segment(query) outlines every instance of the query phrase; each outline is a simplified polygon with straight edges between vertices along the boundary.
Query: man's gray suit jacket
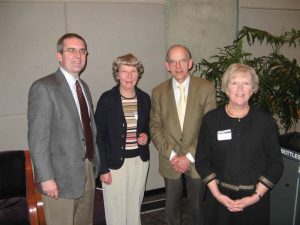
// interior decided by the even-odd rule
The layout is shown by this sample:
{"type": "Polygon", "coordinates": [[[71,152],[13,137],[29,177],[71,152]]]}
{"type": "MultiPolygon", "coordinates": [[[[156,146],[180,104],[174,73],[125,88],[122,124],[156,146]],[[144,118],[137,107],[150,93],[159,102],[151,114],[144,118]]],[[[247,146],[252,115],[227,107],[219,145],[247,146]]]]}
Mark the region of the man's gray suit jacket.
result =
{"type": "MultiPolygon", "coordinates": [[[[82,126],[79,114],[70,88],[62,72],[58,69],[55,73],[42,78],[34,82],[29,91],[28,104],[28,140],[35,173],[36,182],[40,183],[51,179],[55,180],[58,186],[59,194],[61,198],[78,198],[84,193],[85,177],[85,140],[82,126]]],[[[87,98],[87,103],[90,109],[91,126],[93,135],[95,154],[93,162],[95,176],[98,175],[100,159],[96,143],[96,128],[93,113],[92,99],[87,84],[81,80],[82,85],[87,98]]]]}

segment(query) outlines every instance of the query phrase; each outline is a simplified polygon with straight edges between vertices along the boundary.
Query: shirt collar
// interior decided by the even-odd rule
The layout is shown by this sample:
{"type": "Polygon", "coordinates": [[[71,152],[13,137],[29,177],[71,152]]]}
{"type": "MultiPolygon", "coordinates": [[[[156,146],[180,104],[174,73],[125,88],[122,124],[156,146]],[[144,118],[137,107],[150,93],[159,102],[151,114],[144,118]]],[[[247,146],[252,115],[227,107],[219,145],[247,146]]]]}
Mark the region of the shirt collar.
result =
{"type": "Polygon", "coordinates": [[[76,77],[78,78],[76,78],[61,67],[60,68],[61,72],[62,72],[66,79],[68,83],[71,87],[74,86],[77,80],[79,81],[79,76],[76,77]]]}
{"type": "MultiPolygon", "coordinates": [[[[182,84],[185,88],[186,92],[188,90],[190,81],[190,74],[182,84]]],[[[173,76],[172,81],[173,89],[176,90],[178,89],[178,85],[181,84],[175,80],[173,76]]]]}

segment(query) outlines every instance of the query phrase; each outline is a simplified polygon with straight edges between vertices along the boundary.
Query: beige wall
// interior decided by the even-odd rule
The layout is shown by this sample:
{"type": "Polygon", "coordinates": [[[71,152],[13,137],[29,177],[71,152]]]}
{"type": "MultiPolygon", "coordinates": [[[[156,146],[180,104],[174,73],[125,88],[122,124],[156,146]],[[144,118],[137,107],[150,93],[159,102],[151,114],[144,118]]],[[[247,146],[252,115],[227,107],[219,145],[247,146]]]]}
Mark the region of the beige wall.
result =
{"type": "MultiPolygon", "coordinates": [[[[28,0],[8,1],[0,0],[0,25],[1,35],[0,50],[1,54],[0,67],[0,150],[27,148],[27,123],[26,118],[28,89],[33,81],[56,70],[55,47],[57,39],[66,32],[77,32],[86,38],[90,52],[87,68],[83,76],[90,86],[95,105],[101,93],[114,85],[111,73],[111,62],[116,56],[129,52],[136,54],[143,61],[145,68],[145,73],[139,86],[150,94],[154,86],[166,79],[163,63],[166,48],[175,43],[185,44],[190,48],[195,61],[212,55],[217,52],[217,48],[231,43],[239,26],[250,25],[276,32],[281,32],[292,27],[299,29],[299,0],[271,0],[267,1],[225,0],[97,0],[90,1],[78,0],[55,1],[47,0],[28,0]]],[[[158,173],[158,167],[157,152],[151,144],[151,164],[147,186],[148,190],[163,186],[162,178],[158,173]]],[[[291,51],[291,56],[298,54],[291,51]]]]}
{"type": "Polygon", "coordinates": [[[216,53],[218,48],[231,44],[235,37],[237,29],[237,0],[167,0],[166,10],[166,46],[168,47],[174,44],[179,43],[186,45],[190,48],[192,54],[195,62],[199,61],[200,59],[209,57],[216,53]]]}
{"type": "MultiPolygon", "coordinates": [[[[0,0],[0,24],[1,36],[0,49],[1,55],[0,66],[1,70],[0,75],[0,151],[11,149],[23,149],[28,148],[27,139],[27,96],[29,88],[33,81],[56,70],[58,66],[55,58],[56,42],[61,35],[67,32],[76,32],[80,34],[87,40],[89,55],[87,68],[82,75],[89,85],[95,106],[101,93],[114,85],[111,73],[111,62],[116,56],[130,52],[135,54],[143,61],[145,68],[145,72],[139,86],[150,94],[153,87],[165,80],[164,57],[166,48],[171,45],[177,43],[185,44],[190,48],[195,60],[212,55],[218,47],[231,43],[237,28],[237,0],[165,0],[67,0],[63,1],[51,0],[0,0]]],[[[151,143],[151,163],[147,185],[148,190],[164,186],[162,179],[158,172],[158,154],[151,143]]]]}
{"type": "MultiPolygon", "coordinates": [[[[33,81],[54,71],[59,67],[55,58],[57,39],[66,32],[75,32],[80,34],[87,40],[89,53],[87,67],[82,77],[89,84],[95,106],[101,93],[115,85],[111,72],[112,60],[117,56],[131,52],[141,59],[145,68],[145,72],[139,86],[150,94],[153,87],[164,80],[165,70],[163,66],[165,50],[164,15],[165,5],[161,3],[134,3],[82,2],[20,1],[0,1],[0,24],[1,36],[0,49],[1,55],[0,66],[1,70],[0,75],[1,79],[0,88],[0,150],[23,149],[28,148],[27,139],[27,96],[29,88],[33,81]]],[[[147,190],[163,186],[162,178],[158,174],[157,152],[151,144],[151,166],[147,190]]]]}

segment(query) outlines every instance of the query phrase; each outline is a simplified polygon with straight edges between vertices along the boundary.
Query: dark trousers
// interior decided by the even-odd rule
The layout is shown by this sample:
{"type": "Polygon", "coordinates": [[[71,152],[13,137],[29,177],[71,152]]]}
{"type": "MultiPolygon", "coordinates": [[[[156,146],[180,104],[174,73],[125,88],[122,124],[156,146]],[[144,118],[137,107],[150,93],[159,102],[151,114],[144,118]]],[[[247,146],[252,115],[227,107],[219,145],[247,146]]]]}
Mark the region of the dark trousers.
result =
{"type": "MultiPolygon", "coordinates": [[[[191,225],[203,225],[204,217],[204,205],[203,207],[205,189],[205,185],[201,179],[193,179],[189,176],[185,176],[186,182],[186,186],[188,202],[188,212],[191,225]]],[[[181,219],[181,201],[183,190],[183,183],[181,177],[177,179],[170,179],[164,178],[166,189],[166,206],[165,211],[166,221],[168,225],[180,225],[181,219]]]]}

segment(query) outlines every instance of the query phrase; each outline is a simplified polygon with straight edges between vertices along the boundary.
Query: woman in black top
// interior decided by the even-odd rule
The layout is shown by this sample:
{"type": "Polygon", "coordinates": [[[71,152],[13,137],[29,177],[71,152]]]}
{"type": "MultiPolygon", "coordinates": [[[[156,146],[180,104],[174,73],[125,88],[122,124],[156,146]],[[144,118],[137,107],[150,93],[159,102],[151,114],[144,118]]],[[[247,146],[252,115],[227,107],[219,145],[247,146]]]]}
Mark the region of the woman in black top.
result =
{"type": "Polygon", "coordinates": [[[151,102],[149,95],[137,87],[137,82],[143,76],[144,68],[141,62],[132,54],[128,54],[116,58],[113,63],[113,75],[118,85],[103,93],[98,102],[95,117],[97,128],[97,143],[100,154],[100,178],[102,182],[106,221],[106,225],[115,225],[119,224],[130,225],[140,225],[140,208],[142,203],[149,164],[149,144],[150,140],[149,127],[150,108],[151,102]]]}
{"type": "Polygon", "coordinates": [[[207,185],[209,189],[205,205],[206,225],[269,225],[270,195],[269,191],[279,179],[283,170],[283,163],[278,140],[277,128],[272,116],[268,113],[258,108],[249,105],[249,99],[253,93],[257,92],[258,88],[258,77],[254,69],[244,64],[233,64],[225,71],[222,81],[222,91],[227,94],[229,101],[227,105],[216,109],[206,114],[203,121],[199,136],[197,149],[195,158],[196,168],[202,179],[207,185]]]}

